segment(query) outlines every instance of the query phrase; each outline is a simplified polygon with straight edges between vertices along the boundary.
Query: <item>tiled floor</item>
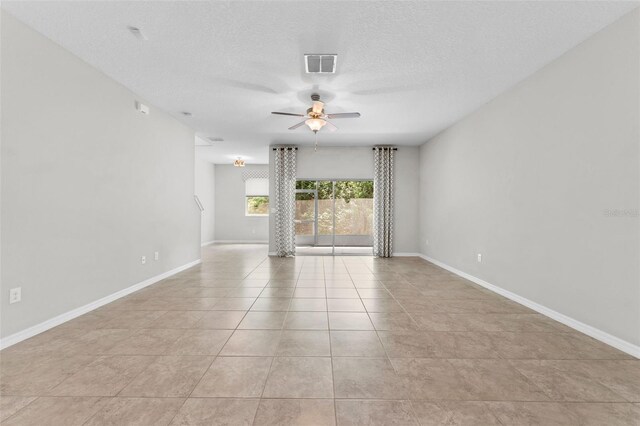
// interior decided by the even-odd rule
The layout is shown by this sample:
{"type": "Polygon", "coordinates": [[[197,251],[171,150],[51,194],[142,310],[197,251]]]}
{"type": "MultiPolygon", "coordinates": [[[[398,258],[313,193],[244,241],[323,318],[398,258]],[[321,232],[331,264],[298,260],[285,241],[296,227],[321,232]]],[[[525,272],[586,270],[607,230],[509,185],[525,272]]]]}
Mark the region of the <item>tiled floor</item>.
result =
{"type": "Polygon", "coordinates": [[[483,289],[418,258],[373,259],[369,257],[300,257],[293,259],[267,258],[265,246],[206,246],[202,264],[1,352],[0,407],[2,425],[244,425],[349,425],[353,424],[490,425],[640,425],[640,361],[483,289]]]}

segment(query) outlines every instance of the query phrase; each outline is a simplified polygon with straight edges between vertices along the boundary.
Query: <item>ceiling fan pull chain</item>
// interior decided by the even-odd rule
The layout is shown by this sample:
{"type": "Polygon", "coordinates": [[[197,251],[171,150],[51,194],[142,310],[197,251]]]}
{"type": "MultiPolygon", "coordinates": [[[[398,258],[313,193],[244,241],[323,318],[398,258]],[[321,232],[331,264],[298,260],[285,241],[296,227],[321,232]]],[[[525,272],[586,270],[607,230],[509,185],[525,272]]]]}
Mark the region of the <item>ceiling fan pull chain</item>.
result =
{"type": "Polygon", "coordinates": [[[315,133],[315,142],[314,151],[317,152],[317,138],[318,140],[317,132],[313,132],[315,133]]]}

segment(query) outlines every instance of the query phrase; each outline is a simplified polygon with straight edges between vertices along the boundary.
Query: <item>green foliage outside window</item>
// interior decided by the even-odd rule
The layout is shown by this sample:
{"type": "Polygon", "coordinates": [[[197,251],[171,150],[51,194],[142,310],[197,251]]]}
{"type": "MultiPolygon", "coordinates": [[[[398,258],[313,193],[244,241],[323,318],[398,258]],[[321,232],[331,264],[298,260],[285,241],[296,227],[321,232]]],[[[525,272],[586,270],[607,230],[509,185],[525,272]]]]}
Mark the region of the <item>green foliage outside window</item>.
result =
{"type": "Polygon", "coordinates": [[[247,207],[246,214],[249,215],[268,215],[269,209],[269,196],[246,196],[247,207]]]}

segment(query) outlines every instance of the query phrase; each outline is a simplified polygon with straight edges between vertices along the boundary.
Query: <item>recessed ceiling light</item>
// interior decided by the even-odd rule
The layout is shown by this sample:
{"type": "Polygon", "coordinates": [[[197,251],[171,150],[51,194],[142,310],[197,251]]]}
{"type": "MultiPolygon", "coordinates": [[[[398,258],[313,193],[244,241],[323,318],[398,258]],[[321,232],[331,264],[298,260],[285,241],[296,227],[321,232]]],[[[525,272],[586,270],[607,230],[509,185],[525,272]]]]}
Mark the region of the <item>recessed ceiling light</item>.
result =
{"type": "Polygon", "coordinates": [[[144,34],[140,28],[132,26],[129,26],[128,29],[135,37],[141,40],[148,40],[147,36],[144,34]]]}
{"type": "Polygon", "coordinates": [[[182,110],[181,114],[186,117],[191,117],[192,115],[192,113],[191,112],[183,111],[182,110]]]}

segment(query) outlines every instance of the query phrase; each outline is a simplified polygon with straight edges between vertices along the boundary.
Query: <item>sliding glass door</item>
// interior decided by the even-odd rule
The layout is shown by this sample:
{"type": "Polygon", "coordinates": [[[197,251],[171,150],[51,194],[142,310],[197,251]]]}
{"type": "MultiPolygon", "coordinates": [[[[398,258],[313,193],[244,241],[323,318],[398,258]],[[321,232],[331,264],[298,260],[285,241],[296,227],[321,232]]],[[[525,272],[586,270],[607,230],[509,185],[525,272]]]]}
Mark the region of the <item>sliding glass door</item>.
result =
{"type": "Polygon", "coordinates": [[[299,254],[369,254],[372,243],[373,199],[373,182],[369,180],[298,180],[296,188],[296,243],[299,254]]]}

